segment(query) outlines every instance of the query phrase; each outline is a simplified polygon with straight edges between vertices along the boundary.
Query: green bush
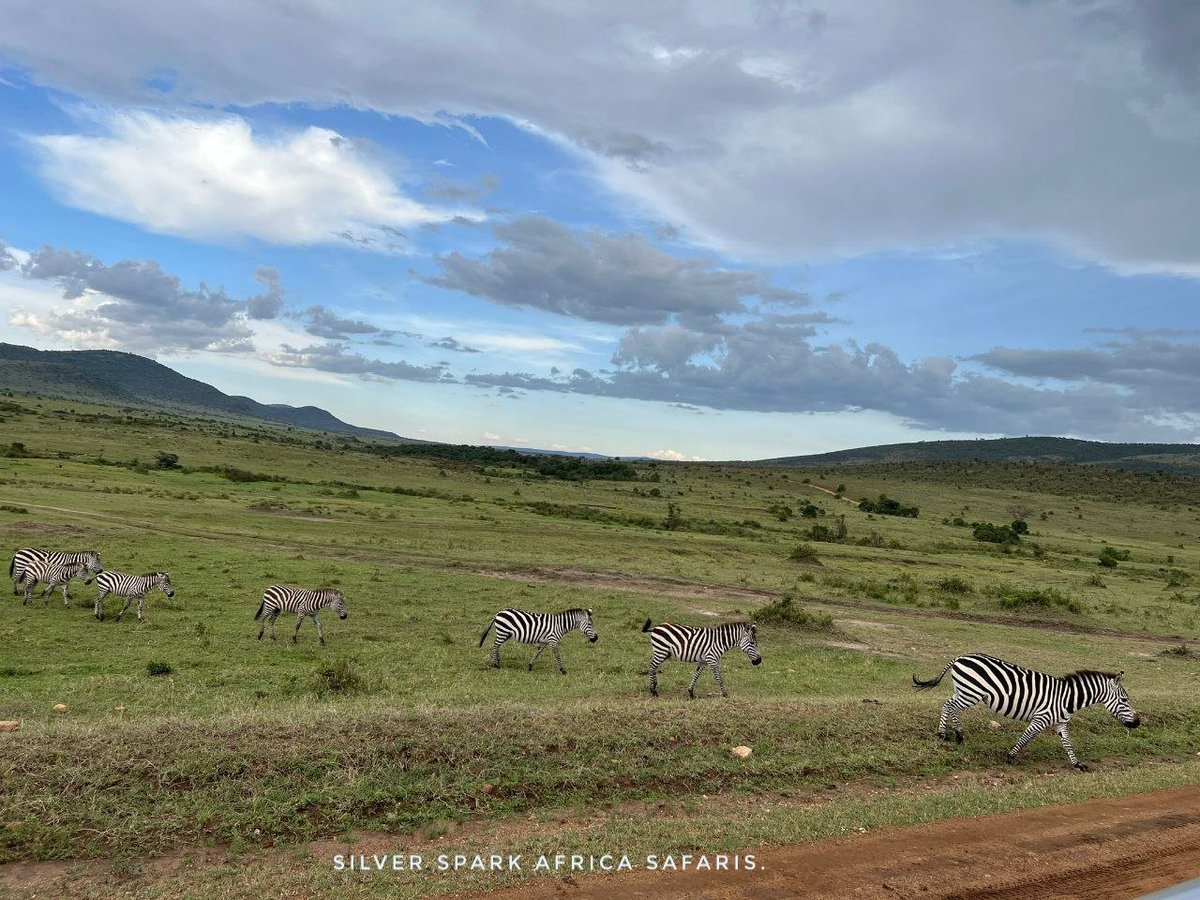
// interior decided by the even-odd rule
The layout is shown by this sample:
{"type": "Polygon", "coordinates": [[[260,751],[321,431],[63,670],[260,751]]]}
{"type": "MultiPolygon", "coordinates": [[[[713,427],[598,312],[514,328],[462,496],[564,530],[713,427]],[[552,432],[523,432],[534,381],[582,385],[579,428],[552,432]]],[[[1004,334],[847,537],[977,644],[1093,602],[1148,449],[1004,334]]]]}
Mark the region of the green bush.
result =
{"type": "Polygon", "coordinates": [[[1020,542],[1020,537],[1009,525],[995,525],[991,523],[977,522],[972,524],[974,540],[998,544],[1015,544],[1020,542]]]}
{"type": "Polygon", "coordinates": [[[973,593],[973,588],[971,584],[962,578],[957,576],[950,576],[938,580],[935,584],[936,589],[945,593],[957,595],[965,595],[973,593]]]}
{"type": "Polygon", "coordinates": [[[1108,568],[1116,568],[1119,561],[1128,561],[1130,558],[1130,550],[1119,550],[1110,546],[1105,546],[1100,552],[1098,560],[1098,565],[1108,568]]]}
{"type": "Polygon", "coordinates": [[[146,669],[149,676],[165,676],[171,674],[173,670],[171,666],[163,662],[155,661],[147,663],[146,669]]]}
{"type": "Polygon", "coordinates": [[[801,543],[794,548],[788,557],[790,561],[806,564],[820,565],[819,556],[816,549],[809,543],[801,543]]]}
{"type": "Polygon", "coordinates": [[[905,506],[900,501],[889,498],[884,494],[880,494],[877,500],[864,499],[860,501],[859,508],[863,512],[894,516],[917,518],[919,514],[919,508],[915,506],[905,506]]]}
{"type": "Polygon", "coordinates": [[[1056,607],[1062,608],[1074,614],[1083,613],[1083,606],[1077,601],[1052,588],[1038,589],[1021,589],[1009,587],[999,589],[998,598],[1000,606],[1009,609],[1022,609],[1028,607],[1048,609],[1056,607]]]}
{"type": "Polygon", "coordinates": [[[790,628],[798,630],[829,633],[834,630],[833,617],[827,614],[814,613],[794,604],[792,597],[785,595],[779,600],[762,607],[751,614],[751,618],[758,624],[790,628]]]}

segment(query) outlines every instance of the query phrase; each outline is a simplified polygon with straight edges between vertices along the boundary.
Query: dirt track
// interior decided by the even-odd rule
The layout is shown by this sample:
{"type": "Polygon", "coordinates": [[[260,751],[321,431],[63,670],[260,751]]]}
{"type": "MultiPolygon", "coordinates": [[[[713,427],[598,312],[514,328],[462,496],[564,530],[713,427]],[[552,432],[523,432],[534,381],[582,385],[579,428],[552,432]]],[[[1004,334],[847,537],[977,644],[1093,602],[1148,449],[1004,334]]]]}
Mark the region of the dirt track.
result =
{"type": "Polygon", "coordinates": [[[707,900],[798,898],[985,898],[989,900],[1030,900],[1034,898],[1077,898],[1081,900],[1126,900],[1200,876],[1200,786],[1113,799],[1105,799],[971,819],[955,819],[846,838],[773,848],[756,854],[761,869],[751,872],[693,872],[681,874],[643,871],[572,879],[541,879],[513,889],[486,894],[487,900],[636,900],[640,898],[703,898],[707,900]]]}

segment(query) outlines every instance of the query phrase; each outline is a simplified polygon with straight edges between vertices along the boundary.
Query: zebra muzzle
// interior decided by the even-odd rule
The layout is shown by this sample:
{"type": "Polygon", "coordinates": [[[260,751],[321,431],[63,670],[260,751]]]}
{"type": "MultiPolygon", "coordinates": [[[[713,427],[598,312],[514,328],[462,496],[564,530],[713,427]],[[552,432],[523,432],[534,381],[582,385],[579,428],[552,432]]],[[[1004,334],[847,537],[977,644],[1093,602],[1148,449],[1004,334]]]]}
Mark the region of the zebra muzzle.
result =
{"type": "Polygon", "coordinates": [[[1132,720],[1127,721],[1123,723],[1127,729],[1132,729],[1140,727],[1140,715],[1135,715],[1132,720]]]}
{"type": "Polygon", "coordinates": [[[598,635],[593,636],[588,638],[589,643],[595,643],[599,640],[598,635]]]}
{"type": "Polygon", "coordinates": [[[752,660],[752,665],[757,666],[761,664],[762,663],[762,659],[763,658],[759,657],[752,660]]]}

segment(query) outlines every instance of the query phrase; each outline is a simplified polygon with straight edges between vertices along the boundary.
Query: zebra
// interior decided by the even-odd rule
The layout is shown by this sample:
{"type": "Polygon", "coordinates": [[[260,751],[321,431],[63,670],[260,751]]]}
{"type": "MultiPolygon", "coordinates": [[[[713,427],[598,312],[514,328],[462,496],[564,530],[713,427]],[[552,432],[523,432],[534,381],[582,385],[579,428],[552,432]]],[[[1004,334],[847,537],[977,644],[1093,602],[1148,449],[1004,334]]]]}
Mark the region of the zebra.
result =
{"type": "MultiPolygon", "coordinates": [[[[87,565],[82,562],[54,562],[47,558],[30,560],[23,568],[20,580],[24,587],[24,596],[23,605],[30,605],[32,601],[32,593],[34,586],[41,582],[47,585],[42,597],[47,601],[55,588],[61,588],[64,604],[69,605],[68,583],[74,578],[86,576],[88,572],[87,565]]],[[[89,583],[91,579],[85,577],[85,583],[89,583]]]]}
{"type": "MultiPolygon", "coordinates": [[[[9,575],[13,582],[13,596],[19,594],[18,585],[23,583],[25,570],[33,561],[48,559],[55,563],[84,563],[89,574],[96,575],[103,571],[100,561],[99,553],[95,551],[48,551],[36,548],[23,548],[16,551],[10,563],[9,575]]],[[[87,577],[84,584],[90,583],[91,578],[87,577]]]]}
{"type": "Polygon", "coordinates": [[[506,640],[515,639],[522,644],[537,644],[538,648],[527,664],[527,671],[532,671],[536,660],[547,647],[551,648],[561,674],[566,676],[559,649],[559,643],[563,636],[577,629],[585,635],[590,643],[595,643],[599,638],[593,623],[593,610],[576,608],[556,613],[538,613],[506,608],[496,613],[481,635],[479,643],[481,648],[490,630],[495,629],[494,639],[489,664],[495,668],[501,668],[500,647],[506,640]]]}
{"type": "Polygon", "coordinates": [[[341,620],[349,616],[343,593],[334,587],[323,587],[313,590],[277,585],[268,588],[264,594],[259,608],[254,618],[263,622],[257,640],[262,640],[268,620],[271,628],[271,640],[275,640],[275,620],[284,611],[298,615],[291,642],[297,643],[299,629],[306,617],[311,617],[317,629],[320,646],[325,644],[322,626],[316,614],[331,605],[341,620]]]}
{"type": "Polygon", "coordinates": [[[117,622],[121,620],[133,600],[137,599],[137,619],[144,621],[143,606],[147,593],[154,588],[160,588],[168,598],[174,597],[175,593],[168,572],[158,572],[139,575],[122,574],[110,570],[103,572],[96,577],[98,592],[94,607],[95,619],[102,621],[104,617],[104,600],[109,593],[126,599],[117,617],[117,622]]]}
{"type": "Polygon", "coordinates": [[[761,665],[762,658],[757,645],[756,625],[745,621],[709,626],[697,626],[662,623],[652,628],[649,617],[642,626],[642,632],[650,634],[652,653],[649,671],[651,695],[658,696],[658,670],[667,659],[674,657],[680,661],[697,663],[697,667],[688,688],[689,699],[695,699],[695,687],[706,666],[712,673],[724,697],[728,697],[720,669],[720,656],[734,646],[744,652],[755,666],[761,665]]]}
{"type": "Polygon", "coordinates": [[[914,686],[924,691],[935,686],[951,671],[955,692],[942,708],[937,732],[940,739],[949,740],[946,732],[947,718],[953,724],[956,743],[963,744],[964,734],[957,712],[980,702],[1007,718],[1030,722],[1028,727],[1008,754],[1008,763],[1015,763],[1020,753],[1035,736],[1051,727],[1057,732],[1070,763],[1076,770],[1087,771],[1087,766],[1078,760],[1068,732],[1068,723],[1074,712],[1100,702],[1112,716],[1131,729],[1140,726],[1140,716],[1133,707],[1121,680],[1125,673],[1079,670],[1060,677],[1024,668],[986,654],[968,654],[953,659],[936,678],[924,682],[913,675],[914,686]]]}

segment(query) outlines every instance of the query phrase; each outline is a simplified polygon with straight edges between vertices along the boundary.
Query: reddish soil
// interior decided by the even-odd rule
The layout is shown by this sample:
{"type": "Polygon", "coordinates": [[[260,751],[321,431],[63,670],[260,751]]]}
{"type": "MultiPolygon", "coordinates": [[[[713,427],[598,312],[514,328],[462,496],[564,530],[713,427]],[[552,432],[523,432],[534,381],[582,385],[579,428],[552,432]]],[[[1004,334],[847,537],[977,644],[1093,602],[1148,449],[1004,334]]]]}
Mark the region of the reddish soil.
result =
{"type": "Polygon", "coordinates": [[[844,838],[767,849],[756,854],[757,871],[672,873],[639,871],[609,875],[534,880],[512,889],[485,894],[488,900],[636,900],[640,898],[699,898],[703,900],[811,898],[969,898],[981,900],[1028,900],[1050,898],[1081,900],[1126,900],[1200,876],[1200,786],[1115,799],[1105,799],[969,819],[956,819],[844,838]]]}

